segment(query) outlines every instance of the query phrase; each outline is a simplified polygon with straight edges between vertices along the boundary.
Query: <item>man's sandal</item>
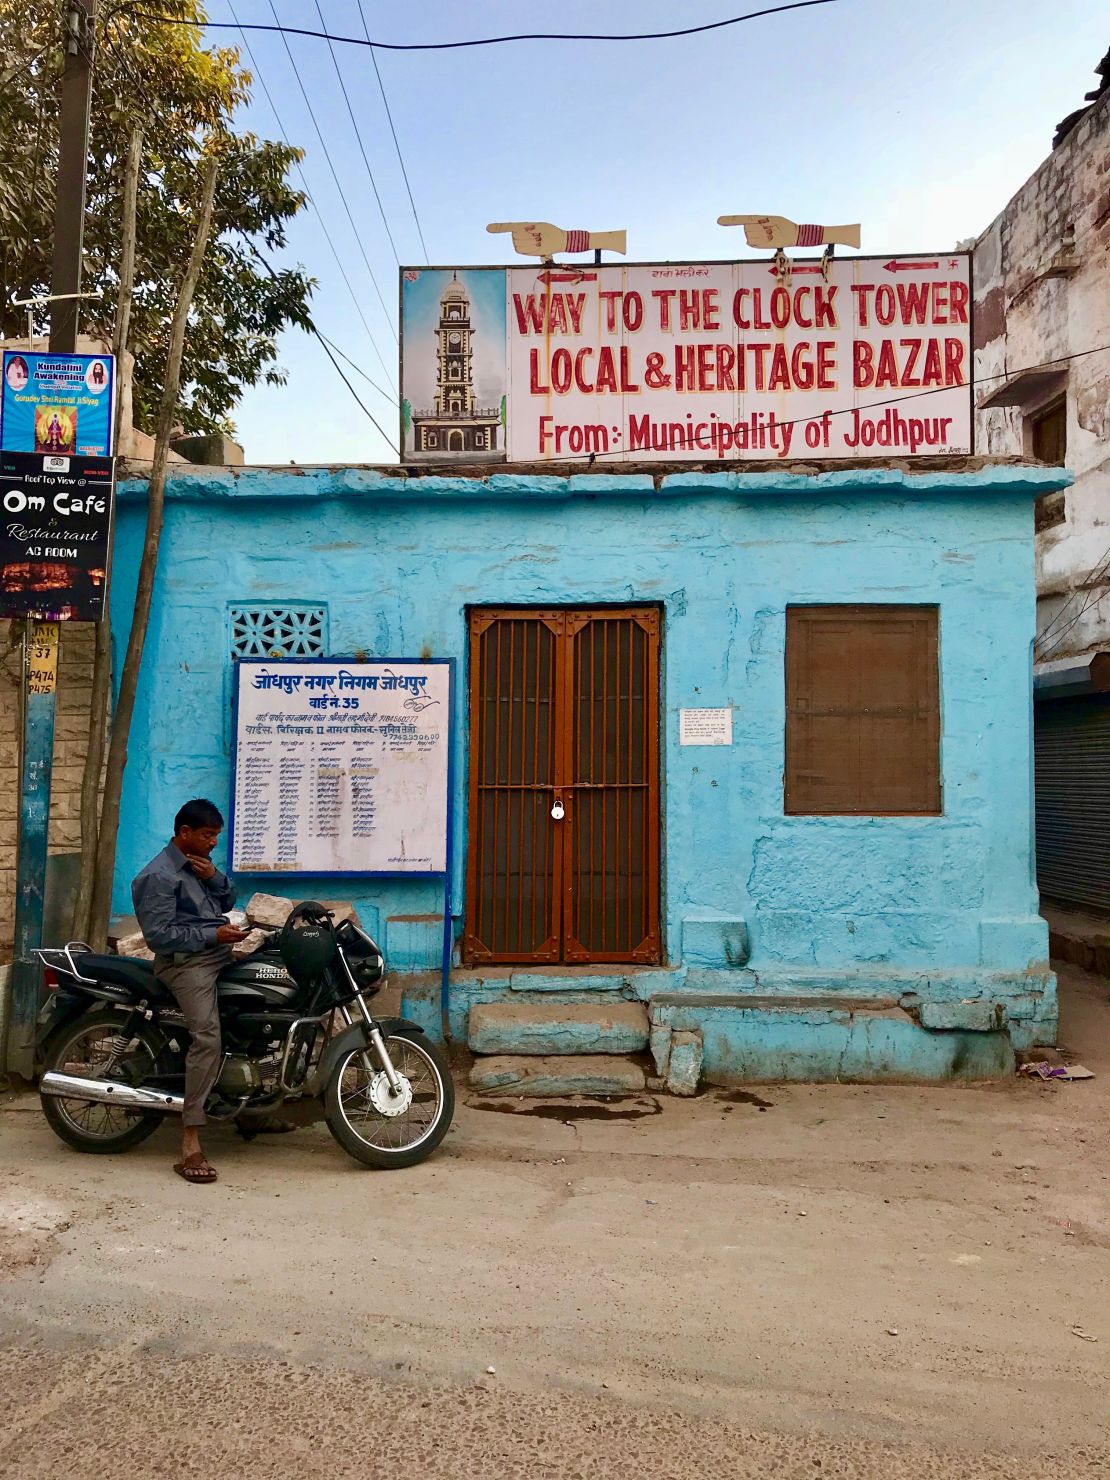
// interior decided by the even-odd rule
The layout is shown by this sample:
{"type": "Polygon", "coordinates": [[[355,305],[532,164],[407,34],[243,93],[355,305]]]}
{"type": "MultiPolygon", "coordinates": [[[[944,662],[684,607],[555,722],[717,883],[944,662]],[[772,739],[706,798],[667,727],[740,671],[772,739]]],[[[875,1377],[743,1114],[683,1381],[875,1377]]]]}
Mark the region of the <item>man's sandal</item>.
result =
{"type": "Polygon", "coordinates": [[[198,1184],[216,1182],[218,1174],[208,1162],[203,1152],[197,1152],[187,1157],[180,1163],[174,1164],[173,1170],[187,1182],[198,1184]]]}

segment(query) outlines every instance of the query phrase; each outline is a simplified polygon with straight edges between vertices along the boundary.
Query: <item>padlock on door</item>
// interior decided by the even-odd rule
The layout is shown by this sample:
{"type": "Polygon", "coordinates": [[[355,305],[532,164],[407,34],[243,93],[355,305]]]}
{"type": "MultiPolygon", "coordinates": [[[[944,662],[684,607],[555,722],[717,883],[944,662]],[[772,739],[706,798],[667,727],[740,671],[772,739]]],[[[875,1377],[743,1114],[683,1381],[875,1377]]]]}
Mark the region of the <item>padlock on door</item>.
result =
{"type": "Polygon", "coordinates": [[[565,811],[562,799],[557,796],[551,809],[551,818],[556,821],[561,821],[565,815],[565,811]]]}

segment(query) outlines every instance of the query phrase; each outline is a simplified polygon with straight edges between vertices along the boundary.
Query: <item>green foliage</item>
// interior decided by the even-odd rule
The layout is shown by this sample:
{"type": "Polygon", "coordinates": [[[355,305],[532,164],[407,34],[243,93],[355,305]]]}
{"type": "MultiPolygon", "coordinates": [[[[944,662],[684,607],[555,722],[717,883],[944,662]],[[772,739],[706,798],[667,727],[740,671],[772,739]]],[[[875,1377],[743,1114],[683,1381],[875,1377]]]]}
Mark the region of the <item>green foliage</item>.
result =
{"type": "MultiPolygon", "coordinates": [[[[305,325],[313,281],[297,268],[270,272],[257,257],[284,246],[287,223],[305,203],[286,178],[303,151],[230,129],[235,114],[248,98],[251,80],[235,49],[203,49],[198,27],[168,26],[144,19],[118,0],[102,0],[96,31],[83,286],[103,288],[104,299],[84,301],[81,331],[111,338],[118,278],[124,164],[133,125],[144,129],[143,166],[138,193],[136,275],[130,342],[136,357],[134,400],[136,425],[149,432],[154,428],[177,290],[192,241],[193,213],[207,151],[216,150],[221,159],[213,236],[193,306],[183,368],[180,422],[190,432],[233,430],[228,416],[246,385],[283,383],[285,375],[277,363],[276,336],[289,323],[305,325]]],[[[26,334],[25,311],[11,308],[11,298],[49,292],[61,77],[63,0],[0,0],[0,331],[7,336],[26,334]]],[[[156,10],[202,21],[205,14],[194,0],[161,0],[156,10]]],[[[47,315],[41,316],[35,331],[46,332],[47,315]]]]}

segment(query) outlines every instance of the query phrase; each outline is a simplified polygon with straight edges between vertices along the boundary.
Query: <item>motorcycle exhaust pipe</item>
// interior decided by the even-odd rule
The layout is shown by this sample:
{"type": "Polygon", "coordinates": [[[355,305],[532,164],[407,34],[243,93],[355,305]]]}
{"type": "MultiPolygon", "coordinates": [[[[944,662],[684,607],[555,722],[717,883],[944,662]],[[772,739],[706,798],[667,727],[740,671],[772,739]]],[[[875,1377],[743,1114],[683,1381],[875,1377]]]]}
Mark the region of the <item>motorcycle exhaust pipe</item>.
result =
{"type": "Polygon", "coordinates": [[[48,1071],[41,1076],[39,1087],[42,1094],[58,1097],[120,1105],[131,1108],[182,1114],[184,1107],[184,1097],[163,1091],[106,1080],[99,1080],[69,1075],[55,1071],[48,1071]]]}

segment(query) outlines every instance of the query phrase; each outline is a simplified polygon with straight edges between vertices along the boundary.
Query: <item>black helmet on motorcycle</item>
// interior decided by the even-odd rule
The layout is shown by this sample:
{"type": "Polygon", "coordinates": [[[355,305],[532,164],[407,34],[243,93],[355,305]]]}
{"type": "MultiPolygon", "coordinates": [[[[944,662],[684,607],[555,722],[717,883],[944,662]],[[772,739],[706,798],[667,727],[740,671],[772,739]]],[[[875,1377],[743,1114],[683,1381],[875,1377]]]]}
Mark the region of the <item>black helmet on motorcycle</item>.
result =
{"type": "Polygon", "coordinates": [[[324,906],[314,901],[306,901],[295,906],[282,929],[278,942],[280,955],[286,967],[298,985],[305,986],[318,979],[334,958],[336,950],[335,930],[332,919],[324,906]]]}

